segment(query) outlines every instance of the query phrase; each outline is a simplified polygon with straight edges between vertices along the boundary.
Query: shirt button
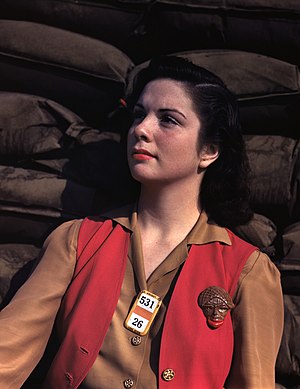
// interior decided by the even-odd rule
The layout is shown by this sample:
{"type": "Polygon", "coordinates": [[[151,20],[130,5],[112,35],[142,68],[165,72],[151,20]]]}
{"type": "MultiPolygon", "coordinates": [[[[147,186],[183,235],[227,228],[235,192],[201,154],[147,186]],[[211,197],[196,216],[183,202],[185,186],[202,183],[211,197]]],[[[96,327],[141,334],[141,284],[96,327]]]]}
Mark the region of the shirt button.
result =
{"type": "Polygon", "coordinates": [[[141,336],[137,336],[139,335],[132,337],[131,340],[132,345],[137,346],[141,344],[142,340],[141,336]]]}
{"type": "Polygon", "coordinates": [[[125,388],[132,388],[134,384],[134,381],[131,379],[126,379],[123,383],[125,388]]]}
{"type": "Polygon", "coordinates": [[[175,373],[173,369],[169,368],[163,371],[162,376],[163,380],[168,381],[174,380],[173,379],[175,375],[175,373]]]}

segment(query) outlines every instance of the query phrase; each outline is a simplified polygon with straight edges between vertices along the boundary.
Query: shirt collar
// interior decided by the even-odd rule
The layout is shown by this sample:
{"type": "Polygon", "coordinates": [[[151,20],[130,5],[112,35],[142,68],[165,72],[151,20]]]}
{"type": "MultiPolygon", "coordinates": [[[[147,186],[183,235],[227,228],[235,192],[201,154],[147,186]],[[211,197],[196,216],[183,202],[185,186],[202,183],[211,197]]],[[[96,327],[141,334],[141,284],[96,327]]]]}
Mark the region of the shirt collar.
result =
{"type": "MultiPolygon", "coordinates": [[[[228,245],[232,245],[227,229],[216,224],[212,221],[208,219],[206,212],[202,211],[196,223],[193,228],[190,232],[187,237],[187,244],[189,245],[194,244],[198,245],[205,244],[213,242],[220,242],[228,245]]],[[[121,225],[130,231],[133,232],[137,222],[137,212],[135,204],[131,204],[115,210],[105,213],[103,216],[113,219],[117,223],[121,225]]]]}
{"type": "Polygon", "coordinates": [[[231,240],[227,231],[226,228],[220,226],[215,223],[211,220],[209,220],[207,215],[205,211],[202,211],[195,225],[187,237],[187,244],[205,244],[213,242],[220,242],[228,245],[232,245],[231,240]]]}

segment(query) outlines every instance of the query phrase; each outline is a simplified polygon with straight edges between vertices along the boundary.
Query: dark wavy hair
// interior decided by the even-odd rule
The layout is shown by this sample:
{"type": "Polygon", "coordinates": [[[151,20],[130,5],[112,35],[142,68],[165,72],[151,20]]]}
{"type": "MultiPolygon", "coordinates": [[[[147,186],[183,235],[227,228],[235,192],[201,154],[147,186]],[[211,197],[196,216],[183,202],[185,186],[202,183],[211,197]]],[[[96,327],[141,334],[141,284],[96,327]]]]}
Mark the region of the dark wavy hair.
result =
{"type": "Polygon", "coordinates": [[[231,228],[248,222],[253,214],[249,205],[249,190],[248,183],[249,167],[242,135],[237,101],[234,96],[227,88],[221,79],[209,71],[192,63],[185,58],[174,56],[163,56],[150,61],[149,65],[138,72],[132,84],[132,92],[127,99],[129,108],[132,109],[145,86],[149,82],[156,79],[166,78],[183,82],[187,92],[193,101],[195,111],[201,122],[201,131],[199,131],[199,147],[209,143],[219,146],[219,158],[207,168],[201,186],[200,194],[201,205],[208,215],[212,219],[219,225],[231,228]]]}

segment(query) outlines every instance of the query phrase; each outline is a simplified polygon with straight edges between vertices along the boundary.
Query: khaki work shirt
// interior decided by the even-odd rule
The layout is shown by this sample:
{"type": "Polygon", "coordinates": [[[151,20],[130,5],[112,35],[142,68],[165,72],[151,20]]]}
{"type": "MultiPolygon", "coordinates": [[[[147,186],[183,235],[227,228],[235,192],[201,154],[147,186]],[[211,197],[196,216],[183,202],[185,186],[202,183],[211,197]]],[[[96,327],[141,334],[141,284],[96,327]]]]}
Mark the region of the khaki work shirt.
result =
{"type": "MultiPolygon", "coordinates": [[[[191,244],[203,244],[213,241],[231,244],[226,229],[208,223],[205,213],[201,214],[197,223],[187,236],[167,257],[146,280],[144,271],[141,239],[138,226],[136,213],[125,210],[122,216],[111,216],[114,220],[132,231],[131,239],[124,279],[118,304],[100,352],[94,364],[80,387],[86,389],[113,389],[124,388],[153,389],[157,388],[159,348],[163,321],[178,273],[187,256],[191,244]],[[135,298],[141,289],[147,289],[163,298],[163,303],[147,336],[140,337],[125,328],[124,321],[135,298]]],[[[76,220],[63,224],[48,238],[44,246],[42,259],[31,277],[0,316],[0,334],[6,334],[0,338],[0,388],[2,382],[19,382],[17,375],[25,377],[39,360],[50,333],[62,297],[72,277],[76,260],[77,237],[81,221],[76,220]]],[[[233,389],[270,389],[275,387],[274,366],[281,338],[283,322],[283,307],[279,271],[264,253],[256,251],[249,258],[240,276],[234,299],[235,307],[232,312],[235,341],[233,361],[226,388],[233,389]]],[[[19,386],[6,386],[14,389],[19,386]]]]}

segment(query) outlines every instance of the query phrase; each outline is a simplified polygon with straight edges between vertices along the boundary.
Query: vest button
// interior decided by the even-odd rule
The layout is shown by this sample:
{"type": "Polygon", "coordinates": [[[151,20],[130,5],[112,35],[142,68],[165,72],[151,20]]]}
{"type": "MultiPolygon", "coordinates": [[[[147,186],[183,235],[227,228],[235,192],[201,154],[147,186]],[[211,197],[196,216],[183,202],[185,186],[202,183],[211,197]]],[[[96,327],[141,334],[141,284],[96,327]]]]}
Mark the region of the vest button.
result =
{"type": "Polygon", "coordinates": [[[131,379],[126,379],[123,383],[125,388],[132,388],[134,384],[134,381],[131,379]]]}
{"type": "Polygon", "coordinates": [[[164,381],[170,381],[174,379],[175,375],[175,373],[173,369],[169,368],[167,369],[165,369],[162,374],[162,377],[164,381]]]}
{"type": "Polygon", "coordinates": [[[141,344],[142,340],[141,336],[138,335],[133,337],[132,336],[131,341],[132,345],[137,346],[141,344]]]}

